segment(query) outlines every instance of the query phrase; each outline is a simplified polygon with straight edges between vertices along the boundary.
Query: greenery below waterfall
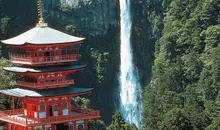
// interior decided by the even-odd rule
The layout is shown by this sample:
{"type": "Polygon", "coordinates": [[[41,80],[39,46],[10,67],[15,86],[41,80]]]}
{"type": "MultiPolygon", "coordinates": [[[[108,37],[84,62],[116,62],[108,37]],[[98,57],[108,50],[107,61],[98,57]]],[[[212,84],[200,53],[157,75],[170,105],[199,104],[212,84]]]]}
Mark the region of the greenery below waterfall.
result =
{"type": "MultiPolygon", "coordinates": [[[[220,130],[220,124],[220,43],[220,0],[131,0],[133,25],[132,34],[132,45],[134,53],[134,62],[139,69],[139,74],[144,91],[144,103],[143,124],[146,130],[220,130]]],[[[88,5],[81,5],[76,9],[70,8],[64,9],[60,6],[48,9],[48,13],[46,16],[48,23],[53,27],[71,34],[89,38],[82,47],[82,61],[87,63],[88,67],[85,72],[77,74],[77,81],[84,86],[95,87],[94,95],[91,98],[91,104],[96,108],[100,108],[102,114],[107,124],[100,120],[90,122],[90,129],[125,130],[136,130],[135,126],[126,124],[121,117],[120,113],[115,111],[118,107],[117,88],[118,84],[117,77],[119,70],[119,26],[118,3],[113,0],[109,2],[105,0],[100,1],[92,0],[92,4],[88,5]],[[78,21],[71,20],[80,17],[89,16],[78,21]],[[109,9],[116,8],[109,14],[105,14],[109,9]],[[86,19],[96,21],[91,24],[86,19]],[[116,21],[111,21],[114,17],[116,21]],[[111,7],[107,6],[111,4],[111,7]],[[76,14],[81,16],[73,15],[76,14]]],[[[28,0],[19,1],[7,0],[0,0],[0,39],[9,38],[25,31],[35,25],[36,19],[36,7],[35,2],[28,0]]],[[[11,65],[8,61],[2,60],[0,64],[0,72],[3,76],[0,78],[1,88],[12,87],[14,83],[13,80],[9,82],[9,75],[1,69],[2,66],[11,65]],[[6,82],[11,84],[7,87],[6,82]]],[[[1,100],[4,104],[1,109],[10,108],[10,100],[2,98],[1,100]]],[[[3,46],[3,56],[7,57],[5,48],[3,46]]]]}

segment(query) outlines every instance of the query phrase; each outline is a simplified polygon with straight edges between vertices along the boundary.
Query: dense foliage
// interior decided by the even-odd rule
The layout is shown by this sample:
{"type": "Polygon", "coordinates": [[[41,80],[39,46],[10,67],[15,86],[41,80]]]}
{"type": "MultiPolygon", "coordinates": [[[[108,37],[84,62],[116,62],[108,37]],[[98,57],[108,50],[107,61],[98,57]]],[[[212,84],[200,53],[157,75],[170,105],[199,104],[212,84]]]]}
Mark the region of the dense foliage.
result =
{"type": "MultiPolygon", "coordinates": [[[[13,64],[9,61],[5,59],[1,58],[0,61],[0,82],[1,86],[0,84],[0,89],[4,89],[13,88],[15,85],[16,76],[13,74],[3,70],[3,67],[8,66],[13,66],[13,64]]],[[[10,109],[11,107],[11,102],[10,98],[1,95],[0,98],[0,109],[3,110],[10,109]]],[[[18,107],[19,103],[17,102],[16,101],[15,107],[18,107]]]]}
{"type": "Polygon", "coordinates": [[[154,20],[158,21],[165,26],[162,28],[155,24],[155,28],[158,28],[162,33],[161,37],[156,41],[155,48],[155,60],[154,60],[152,80],[145,90],[144,111],[144,119],[143,119],[146,129],[153,130],[157,129],[162,130],[215,130],[219,129],[219,111],[220,106],[219,102],[220,64],[220,14],[220,0],[164,0],[148,0],[148,5],[150,9],[153,9],[154,20]],[[163,12],[155,8],[155,3],[160,8],[163,12]]]}
{"type": "Polygon", "coordinates": [[[136,126],[134,124],[130,125],[124,122],[120,113],[120,111],[116,111],[114,115],[113,116],[113,120],[111,124],[107,129],[108,130],[137,130],[136,126]]]}

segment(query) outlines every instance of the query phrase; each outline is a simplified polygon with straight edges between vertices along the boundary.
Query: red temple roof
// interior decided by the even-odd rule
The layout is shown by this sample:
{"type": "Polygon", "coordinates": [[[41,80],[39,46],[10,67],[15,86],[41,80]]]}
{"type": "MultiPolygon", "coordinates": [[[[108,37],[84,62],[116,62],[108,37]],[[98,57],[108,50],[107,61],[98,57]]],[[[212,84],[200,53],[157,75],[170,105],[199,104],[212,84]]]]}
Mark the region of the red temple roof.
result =
{"type": "Polygon", "coordinates": [[[41,90],[31,90],[20,88],[11,89],[5,90],[0,90],[0,94],[16,97],[21,97],[19,98],[28,97],[34,97],[32,98],[45,97],[58,96],[71,95],[75,94],[77,95],[81,95],[90,93],[93,89],[94,88],[75,88],[74,86],[70,86],[70,87],[57,88],[53,88],[41,90]]]}
{"type": "Polygon", "coordinates": [[[4,69],[11,72],[24,73],[31,72],[35,73],[48,72],[64,71],[71,70],[79,69],[84,68],[87,66],[85,65],[72,65],[66,66],[68,65],[64,65],[62,66],[54,66],[46,67],[32,68],[16,67],[4,67],[4,69]]]}
{"type": "Polygon", "coordinates": [[[77,37],[69,35],[54,29],[47,26],[37,26],[39,27],[34,27],[34,28],[28,31],[13,38],[5,40],[2,40],[3,43],[13,45],[24,45],[25,43],[41,45],[45,44],[49,44],[66,43],[72,43],[82,41],[86,38],[77,37]]]}

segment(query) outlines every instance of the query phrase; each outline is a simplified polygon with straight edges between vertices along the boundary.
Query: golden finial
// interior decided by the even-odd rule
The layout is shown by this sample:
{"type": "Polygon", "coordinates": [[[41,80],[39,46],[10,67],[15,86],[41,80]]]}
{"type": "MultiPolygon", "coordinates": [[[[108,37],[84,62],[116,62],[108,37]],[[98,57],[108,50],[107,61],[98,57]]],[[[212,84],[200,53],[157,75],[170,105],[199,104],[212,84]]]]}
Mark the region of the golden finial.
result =
{"type": "Polygon", "coordinates": [[[44,22],[43,11],[43,0],[38,0],[37,3],[38,9],[39,23],[38,21],[37,26],[47,26],[47,23],[44,22]]]}

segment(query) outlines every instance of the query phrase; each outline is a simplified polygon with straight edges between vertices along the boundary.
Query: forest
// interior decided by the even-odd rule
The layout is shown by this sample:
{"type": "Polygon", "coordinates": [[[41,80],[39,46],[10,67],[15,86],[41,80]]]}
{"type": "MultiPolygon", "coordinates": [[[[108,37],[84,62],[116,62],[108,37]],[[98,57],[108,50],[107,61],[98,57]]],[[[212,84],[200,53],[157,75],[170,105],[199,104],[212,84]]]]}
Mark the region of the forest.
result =
{"type": "MultiPolygon", "coordinates": [[[[144,91],[143,130],[220,130],[220,0],[131,0],[132,28],[132,45],[134,56],[134,62],[138,69],[141,85],[144,91]]],[[[118,77],[120,61],[119,59],[120,43],[119,33],[120,27],[119,4],[117,0],[82,0],[73,6],[59,4],[64,0],[45,0],[44,11],[45,18],[49,26],[67,33],[88,38],[81,48],[81,61],[87,64],[87,68],[82,72],[77,74],[77,83],[83,86],[94,87],[95,89],[89,100],[82,100],[83,104],[93,107],[101,111],[102,118],[96,122],[90,121],[89,130],[136,130],[135,124],[128,124],[123,120],[119,111],[118,84],[118,77]]],[[[0,40],[13,37],[34,27],[37,21],[37,13],[36,0],[0,0],[0,40]]],[[[14,88],[15,84],[15,76],[10,73],[3,71],[3,66],[14,66],[7,59],[7,49],[2,44],[1,48],[0,75],[0,89],[14,88]]],[[[9,98],[1,97],[0,102],[0,109],[5,110],[11,107],[9,98]]]]}

